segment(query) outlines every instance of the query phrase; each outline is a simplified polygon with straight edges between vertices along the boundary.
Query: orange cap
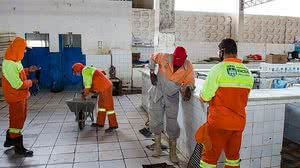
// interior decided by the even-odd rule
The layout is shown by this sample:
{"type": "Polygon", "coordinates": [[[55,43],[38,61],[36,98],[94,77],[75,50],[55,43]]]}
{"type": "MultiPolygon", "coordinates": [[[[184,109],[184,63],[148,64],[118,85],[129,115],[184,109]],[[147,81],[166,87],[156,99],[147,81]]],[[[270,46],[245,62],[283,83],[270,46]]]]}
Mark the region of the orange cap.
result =
{"type": "Polygon", "coordinates": [[[185,48],[181,47],[176,47],[176,48],[173,54],[173,65],[178,66],[182,66],[184,63],[187,57],[186,51],[185,48]]]}
{"type": "Polygon", "coordinates": [[[75,63],[72,67],[73,72],[77,73],[81,73],[83,69],[85,66],[81,63],[75,63]]]}

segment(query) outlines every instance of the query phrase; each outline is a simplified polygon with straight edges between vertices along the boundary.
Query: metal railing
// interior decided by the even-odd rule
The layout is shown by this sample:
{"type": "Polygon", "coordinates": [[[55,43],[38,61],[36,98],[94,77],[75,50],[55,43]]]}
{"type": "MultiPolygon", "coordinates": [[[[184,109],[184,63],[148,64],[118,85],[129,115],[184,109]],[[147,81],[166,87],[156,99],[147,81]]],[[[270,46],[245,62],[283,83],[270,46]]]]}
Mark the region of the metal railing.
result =
{"type": "Polygon", "coordinates": [[[245,9],[248,8],[256,6],[267,3],[272,1],[276,1],[274,0],[245,0],[244,3],[244,7],[245,9]]]}

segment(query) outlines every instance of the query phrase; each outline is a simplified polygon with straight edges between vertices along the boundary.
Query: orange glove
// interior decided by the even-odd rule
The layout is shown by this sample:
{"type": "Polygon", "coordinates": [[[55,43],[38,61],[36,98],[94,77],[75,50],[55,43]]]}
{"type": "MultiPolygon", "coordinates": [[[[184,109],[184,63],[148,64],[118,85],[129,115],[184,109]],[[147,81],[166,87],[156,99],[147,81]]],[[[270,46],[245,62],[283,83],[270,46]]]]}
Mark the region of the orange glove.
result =
{"type": "Polygon", "coordinates": [[[90,92],[90,89],[84,89],[82,94],[82,98],[84,98],[88,96],[90,92]]]}
{"type": "Polygon", "coordinates": [[[21,87],[21,89],[27,89],[31,87],[32,87],[32,80],[26,80],[24,81],[23,82],[23,83],[21,87]]]}

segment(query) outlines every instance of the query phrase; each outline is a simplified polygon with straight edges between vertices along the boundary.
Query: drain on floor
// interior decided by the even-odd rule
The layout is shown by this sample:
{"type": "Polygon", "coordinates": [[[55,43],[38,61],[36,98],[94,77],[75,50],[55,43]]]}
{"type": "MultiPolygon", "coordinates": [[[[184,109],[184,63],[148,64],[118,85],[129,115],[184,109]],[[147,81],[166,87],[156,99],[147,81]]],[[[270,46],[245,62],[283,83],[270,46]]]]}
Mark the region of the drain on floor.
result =
{"type": "Polygon", "coordinates": [[[143,165],[142,164],[143,168],[176,168],[172,165],[169,165],[165,163],[159,163],[157,164],[143,165]]]}

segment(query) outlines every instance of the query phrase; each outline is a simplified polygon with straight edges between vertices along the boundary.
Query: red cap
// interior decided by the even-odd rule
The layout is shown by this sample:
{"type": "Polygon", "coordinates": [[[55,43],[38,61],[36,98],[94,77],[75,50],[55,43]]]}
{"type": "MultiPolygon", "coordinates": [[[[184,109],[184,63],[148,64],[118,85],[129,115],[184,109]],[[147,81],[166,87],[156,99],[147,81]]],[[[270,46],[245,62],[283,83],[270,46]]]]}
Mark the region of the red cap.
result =
{"type": "Polygon", "coordinates": [[[72,67],[73,72],[77,73],[82,72],[82,71],[85,66],[83,64],[79,63],[75,63],[72,67]]]}
{"type": "Polygon", "coordinates": [[[185,48],[181,47],[176,47],[176,48],[173,54],[173,65],[178,66],[182,66],[184,63],[187,57],[186,51],[185,48]]]}

